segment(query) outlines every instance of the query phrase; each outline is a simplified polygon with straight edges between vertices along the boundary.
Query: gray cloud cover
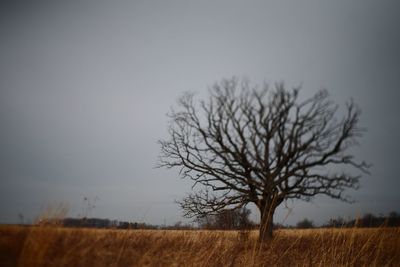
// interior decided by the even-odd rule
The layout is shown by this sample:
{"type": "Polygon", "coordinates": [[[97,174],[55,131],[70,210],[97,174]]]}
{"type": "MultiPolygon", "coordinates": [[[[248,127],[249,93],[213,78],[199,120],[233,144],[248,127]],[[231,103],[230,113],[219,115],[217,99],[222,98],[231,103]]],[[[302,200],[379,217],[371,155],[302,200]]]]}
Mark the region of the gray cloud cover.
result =
{"type": "MultiPolygon", "coordinates": [[[[203,94],[209,85],[225,77],[236,75],[248,77],[253,83],[284,81],[289,86],[303,85],[302,95],[309,95],[321,88],[328,88],[334,100],[343,105],[352,96],[363,110],[362,123],[368,130],[355,154],[373,164],[372,175],[364,177],[361,189],[353,195],[359,202],[351,205],[319,197],[312,203],[297,202],[290,204],[294,209],[285,222],[292,223],[306,216],[320,222],[337,215],[352,216],[366,212],[384,213],[399,209],[400,200],[397,161],[400,149],[398,116],[399,112],[400,54],[399,4],[395,1],[381,1],[248,1],[57,1],[2,1],[0,7],[0,222],[16,222],[20,212],[27,218],[34,218],[46,204],[63,202],[69,204],[71,216],[77,215],[84,205],[83,197],[99,197],[92,216],[141,221],[160,224],[165,220],[170,224],[182,219],[178,207],[172,202],[190,190],[190,182],[179,180],[177,172],[153,168],[159,151],[157,140],[166,137],[167,112],[183,91],[190,90],[203,94]]],[[[277,221],[283,221],[288,210],[280,209],[277,221]]]]}

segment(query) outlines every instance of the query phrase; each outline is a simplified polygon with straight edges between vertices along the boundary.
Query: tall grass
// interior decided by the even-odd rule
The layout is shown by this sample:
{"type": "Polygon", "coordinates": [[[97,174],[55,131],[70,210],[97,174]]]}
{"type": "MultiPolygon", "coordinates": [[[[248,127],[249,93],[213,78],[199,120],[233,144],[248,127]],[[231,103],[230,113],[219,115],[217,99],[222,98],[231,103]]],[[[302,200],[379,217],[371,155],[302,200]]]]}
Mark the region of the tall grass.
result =
{"type": "Polygon", "coordinates": [[[7,266],[400,266],[400,228],[357,229],[277,230],[273,240],[261,245],[257,243],[257,232],[253,231],[245,232],[229,231],[139,230],[80,229],[56,227],[44,227],[0,226],[0,266],[7,266]]]}

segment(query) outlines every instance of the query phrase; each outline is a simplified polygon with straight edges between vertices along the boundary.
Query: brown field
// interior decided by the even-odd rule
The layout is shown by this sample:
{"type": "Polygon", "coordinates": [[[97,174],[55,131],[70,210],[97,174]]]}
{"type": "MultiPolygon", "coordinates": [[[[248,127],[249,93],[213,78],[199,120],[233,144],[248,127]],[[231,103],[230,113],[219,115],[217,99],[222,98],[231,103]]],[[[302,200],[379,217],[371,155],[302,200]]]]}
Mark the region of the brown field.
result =
{"type": "Polygon", "coordinates": [[[276,230],[274,239],[259,246],[256,240],[257,232],[217,231],[151,230],[122,230],[92,229],[74,229],[51,227],[36,227],[0,226],[0,266],[400,266],[400,228],[359,229],[325,229],[303,230],[276,230]]]}

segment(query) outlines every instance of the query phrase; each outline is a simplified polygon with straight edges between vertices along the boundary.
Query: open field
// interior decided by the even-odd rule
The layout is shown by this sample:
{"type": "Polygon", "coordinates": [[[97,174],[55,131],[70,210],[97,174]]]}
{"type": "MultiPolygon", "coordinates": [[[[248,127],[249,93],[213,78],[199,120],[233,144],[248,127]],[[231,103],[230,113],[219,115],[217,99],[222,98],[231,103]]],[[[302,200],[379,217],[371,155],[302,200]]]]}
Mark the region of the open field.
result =
{"type": "Polygon", "coordinates": [[[248,232],[228,231],[140,230],[76,229],[50,227],[36,227],[0,226],[0,266],[7,266],[400,266],[400,228],[360,229],[325,229],[303,230],[280,230],[275,232],[275,239],[260,246],[256,243],[257,231],[248,232]]]}

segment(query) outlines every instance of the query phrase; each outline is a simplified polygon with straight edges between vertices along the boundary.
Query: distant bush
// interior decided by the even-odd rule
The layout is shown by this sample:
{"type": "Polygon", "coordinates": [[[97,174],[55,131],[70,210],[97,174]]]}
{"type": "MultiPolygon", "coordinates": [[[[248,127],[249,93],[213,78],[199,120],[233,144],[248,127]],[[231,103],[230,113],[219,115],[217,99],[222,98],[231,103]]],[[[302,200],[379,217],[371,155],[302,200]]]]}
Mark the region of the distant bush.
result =
{"type": "Polygon", "coordinates": [[[307,229],[314,228],[314,224],[313,221],[310,220],[306,218],[300,221],[296,224],[296,227],[300,229],[307,229]]]}
{"type": "Polygon", "coordinates": [[[250,229],[254,228],[254,224],[249,218],[251,211],[246,208],[239,209],[227,209],[223,210],[216,214],[209,214],[205,216],[196,218],[200,229],[218,229],[222,230],[243,229],[250,229]]]}

